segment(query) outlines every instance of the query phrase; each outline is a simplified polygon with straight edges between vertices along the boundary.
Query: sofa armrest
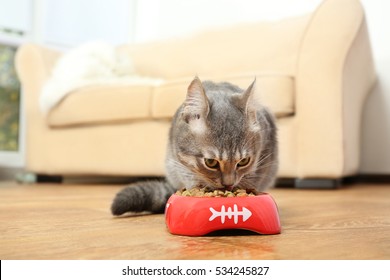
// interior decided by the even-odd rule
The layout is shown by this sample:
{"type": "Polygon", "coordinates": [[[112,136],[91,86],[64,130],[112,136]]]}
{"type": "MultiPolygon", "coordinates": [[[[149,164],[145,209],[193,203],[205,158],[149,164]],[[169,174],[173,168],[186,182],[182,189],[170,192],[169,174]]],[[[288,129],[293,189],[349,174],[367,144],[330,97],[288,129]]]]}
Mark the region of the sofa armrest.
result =
{"type": "Polygon", "coordinates": [[[44,83],[49,77],[50,73],[61,53],[62,52],[50,49],[34,44],[29,43],[21,46],[17,51],[15,59],[15,64],[17,73],[23,87],[27,99],[33,98],[37,100],[42,87],[44,83]]]}
{"type": "Polygon", "coordinates": [[[297,173],[300,178],[315,177],[330,177],[334,178],[354,174],[358,171],[360,149],[359,145],[362,108],[365,99],[375,81],[375,73],[363,9],[358,0],[326,0],[315,12],[307,28],[301,46],[297,68],[296,85],[296,111],[298,135],[297,143],[298,167],[297,173]]]}
{"type": "Polygon", "coordinates": [[[17,73],[22,86],[23,94],[23,105],[25,113],[26,123],[26,169],[36,172],[39,171],[46,171],[45,160],[38,160],[36,158],[45,157],[45,152],[46,141],[50,141],[47,138],[49,128],[47,127],[45,117],[41,112],[39,108],[39,98],[41,90],[45,82],[48,78],[53,67],[56,61],[60,55],[59,51],[52,50],[33,44],[24,44],[18,50],[15,59],[15,64],[17,73]]]}

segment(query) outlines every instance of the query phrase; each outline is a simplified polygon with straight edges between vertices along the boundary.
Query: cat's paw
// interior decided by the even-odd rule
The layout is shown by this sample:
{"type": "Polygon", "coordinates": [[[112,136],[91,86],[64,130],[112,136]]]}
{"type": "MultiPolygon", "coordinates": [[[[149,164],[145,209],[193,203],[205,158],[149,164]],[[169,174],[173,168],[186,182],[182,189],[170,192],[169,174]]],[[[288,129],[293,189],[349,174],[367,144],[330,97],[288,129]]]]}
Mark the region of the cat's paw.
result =
{"type": "Polygon", "coordinates": [[[151,192],[147,188],[147,193],[142,187],[138,186],[128,186],[117,193],[117,194],[112,203],[111,207],[111,211],[113,215],[118,216],[128,212],[140,212],[148,210],[146,204],[150,204],[148,197],[144,194],[148,194],[151,192]]]}

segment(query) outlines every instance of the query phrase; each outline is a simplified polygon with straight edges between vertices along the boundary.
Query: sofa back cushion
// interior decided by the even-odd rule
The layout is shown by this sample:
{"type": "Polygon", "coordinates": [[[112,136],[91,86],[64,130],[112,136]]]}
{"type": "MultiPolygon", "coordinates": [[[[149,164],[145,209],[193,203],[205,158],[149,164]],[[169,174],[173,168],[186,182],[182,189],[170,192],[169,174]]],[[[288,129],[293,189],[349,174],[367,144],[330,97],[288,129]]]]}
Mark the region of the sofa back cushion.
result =
{"type": "Polygon", "coordinates": [[[123,51],[127,51],[134,63],[136,70],[140,75],[167,79],[167,80],[193,76],[197,74],[201,77],[208,76],[217,76],[222,77],[234,73],[257,73],[268,72],[285,73],[289,75],[295,75],[297,58],[301,41],[310,15],[273,22],[265,22],[247,23],[201,32],[181,38],[177,38],[149,43],[123,46],[123,51]]]}

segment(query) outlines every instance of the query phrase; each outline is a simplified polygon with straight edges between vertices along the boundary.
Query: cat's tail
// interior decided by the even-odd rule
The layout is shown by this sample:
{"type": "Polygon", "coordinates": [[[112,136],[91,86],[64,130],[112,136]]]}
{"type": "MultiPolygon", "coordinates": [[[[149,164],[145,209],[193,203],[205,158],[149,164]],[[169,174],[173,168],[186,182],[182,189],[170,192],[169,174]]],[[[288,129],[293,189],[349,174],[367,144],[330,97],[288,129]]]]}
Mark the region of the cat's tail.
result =
{"type": "Polygon", "coordinates": [[[118,192],[111,206],[111,210],[112,214],[118,216],[123,214],[127,212],[139,212],[148,211],[154,213],[164,213],[165,205],[168,199],[176,190],[176,189],[169,184],[166,180],[155,180],[153,181],[143,181],[130,184],[130,185],[118,192]]]}

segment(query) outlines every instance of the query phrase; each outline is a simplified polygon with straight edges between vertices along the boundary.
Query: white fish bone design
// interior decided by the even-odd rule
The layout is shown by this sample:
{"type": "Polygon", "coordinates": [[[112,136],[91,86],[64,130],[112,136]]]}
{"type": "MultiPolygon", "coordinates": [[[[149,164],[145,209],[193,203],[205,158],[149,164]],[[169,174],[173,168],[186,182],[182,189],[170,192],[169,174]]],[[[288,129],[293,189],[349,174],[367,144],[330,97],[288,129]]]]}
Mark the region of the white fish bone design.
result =
{"type": "Polygon", "coordinates": [[[209,208],[212,214],[209,219],[209,221],[213,221],[215,218],[220,217],[221,219],[221,223],[224,224],[226,216],[230,220],[233,216],[234,222],[236,225],[238,222],[238,216],[242,216],[244,222],[250,218],[252,214],[252,212],[248,209],[244,207],[243,206],[241,211],[238,211],[238,206],[234,203],[233,209],[233,211],[231,207],[228,207],[226,212],[226,210],[225,205],[222,205],[220,211],[217,211],[211,207],[209,208]]]}

